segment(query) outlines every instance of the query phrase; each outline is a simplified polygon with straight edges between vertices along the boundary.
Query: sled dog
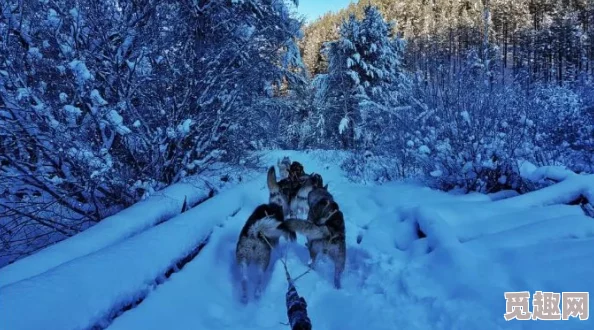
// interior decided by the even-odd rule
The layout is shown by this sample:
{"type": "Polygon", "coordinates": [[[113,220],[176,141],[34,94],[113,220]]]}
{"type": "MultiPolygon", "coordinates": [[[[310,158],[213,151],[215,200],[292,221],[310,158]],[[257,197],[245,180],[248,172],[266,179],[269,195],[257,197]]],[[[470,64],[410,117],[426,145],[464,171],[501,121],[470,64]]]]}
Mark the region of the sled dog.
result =
{"type": "Polygon", "coordinates": [[[303,199],[306,198],[309,191],[303,191],[301,194],[301,203],[292,205],[292,201],[297,197],[300,189],[309,183],[314,187],[321,187],[323,183],[322,177],[318,174],[305,175],[302,164],[293,161],[289,169],[289,175],[288,177],[277,182],[275,169],[273,165],[268,169],[267,181],[269,192],[269,201],[283,206],[284,213],[285,217],[288,217],[298,209],[296,209],[300,204],[303,209],[307,210],[307,207],[303,207],[303,199]]]}
{"type": "Polygon", "coordinates": [[[327,191],[327,185],[323,187],[323,179],[319,174],[313,173],[305,179],[304,183],[300,187],[296,194],[290,201],[290,214],[291,218],[303,219],[307,219],[309,208],[308,197],[311,191],[317,188],[325,188],[327,191]]]}
{"type": "Polygon", "coordinates": [[[308,200],[309,208],[307,221],[295,219],[286,220],[278,227],[283,229],[302,234],[307,237],[307,245],[311,259],[310,266],[314,269],[316,259],[320,253],[326,254],[333,262],[335,267],[334,278],[334,285],[338,290],[341,286],[341,278],[345,267],[346,255],[345,225],[343,215],[330,193],[324,188],[314,188],[308,195],[308,200]]]}
{"type": "Polygon", "coordinates": [[[277,160],[277,166],[279,169],[279,175],[281,180],[288,178],[290,174],[290,170],[291,162],[288,156],[284,156],[281,160],[277,160]]]}
{"type": "Polygon", "coordinates": [[[242,303],[247,303],[248,266],[255,265],[257,269],[257,279],[254,295],[257,300],[260,297],[262,289],[262,277],[269,264],[271,257],[272,249],[278,245],[281,236],[288,240],[294,241],[297,235],[289,229],[280,227],[284,220],[283,208],[280,205],[273,203],[259,205],[253,212],[247,220],[240,233],[236,248],[236,261],[239,268],[241,279],[241,299],[242,303]]]}

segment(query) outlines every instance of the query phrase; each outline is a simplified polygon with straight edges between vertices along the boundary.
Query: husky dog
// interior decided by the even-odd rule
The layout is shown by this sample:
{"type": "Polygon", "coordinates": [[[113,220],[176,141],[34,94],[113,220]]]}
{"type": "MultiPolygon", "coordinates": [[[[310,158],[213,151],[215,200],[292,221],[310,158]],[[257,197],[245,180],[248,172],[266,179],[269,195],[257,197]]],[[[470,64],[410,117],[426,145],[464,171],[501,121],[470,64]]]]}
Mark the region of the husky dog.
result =
{"type": "Polygon", "coordinates": [[[282,229],[300,233],[307,237],[307,245],[310,255],[310,266],[314,268],[317,256],[321,253],[328,255],[333,262],[335,267],[334,280],[334,285],[338,290],[341,286],[341,277],[345,267],[346,255],[345,225],[343,215],[330,193],[324,188],[314,188],[308,195],[308,200],[309,208],[307,221],[295,219],[286,220],[278,227],[282,229]]]}
{"type": "Polygon", "coordinates": [[[283,160],[277,160],[277,165],[279,169],[279,173],[281,180],[284,179],[288,178],[290,174],[290,170],[291,162],[288,156],[286,156],[281,159],[283,160]]]}
{"type": "Polygon", "coordinates": [[[274,167],[270,167],[268,173],[268,184],[270,195],[270,203],[274,202],[283,206],[285,217],[291,216],[303,219],[307,217],[308,207],[307,198],[310,191],[315,188],[321,188],[323,185],[323,178],[318,174],[314,173],[309,175],[305,174],[303,167],[299,162],[293,161],[290,166],[288,177],[277,182],[274,167]]]}
{"type": "Polygon", "coordinates": [[[290,214],[292,218],[306,219],[308,214],[309,208],[308,198],[309,194],[313,189],[318,188],[322,188],[327,189],[327,185],[323,187],[323,179],[319,174],[313,173],[305,179],[304,183],[301,186],[294,197],[290,201],[290,214]]]}
{"type": "Polygon", "coordinates": [[[257,268],[257,281],[254,295],[257,300],[261,296],[262,282],[263,275],[269,264],[271,256],[272,249],[278,245],[281,236],[288,240],[295,241],[296,235],[293,231],[280,227],[284,220],[283,210],[281,206],[273,203],[259,205],[247,220],[240,233],[236,248],[236,261],[240,269],[241,283],[241,302],[247,303],[248,266],[255,264],[257,268]]]}
{"type": "MultiPolygon", "coordinates": [[[[280,188],[283,193],[290,201],[296,196],[299,190],[310,177],[315,174],[310,175],[306,174],[303,166],[299,162],[293,161],[289,169],[289,176],[286,178],[278,182],[280,188]]],[[[317,179],[321,180],[321,176],[317,174],[317,179]]]]}
{"type": "Polygon", "coordinates": [[[305,173],[304,168],[302,164],[296,161],[293,161],[290,166],[289,173],[290,174],[289,178],[294,181],[298,181],[301,177],[305,176],[305,173]]]}

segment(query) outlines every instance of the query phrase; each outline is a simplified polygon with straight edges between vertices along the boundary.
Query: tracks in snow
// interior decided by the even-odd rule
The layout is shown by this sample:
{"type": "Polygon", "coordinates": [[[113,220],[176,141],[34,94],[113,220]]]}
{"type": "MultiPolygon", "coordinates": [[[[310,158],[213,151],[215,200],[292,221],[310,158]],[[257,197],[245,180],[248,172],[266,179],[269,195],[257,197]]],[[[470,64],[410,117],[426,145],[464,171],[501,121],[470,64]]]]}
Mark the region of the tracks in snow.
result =
{"type": "MultiPolygon", "coordinates": [[[[159,286],[167,282],[172,275],[183,270],[185,266],[195,259],[209,242],[214,229],[212,229],[205,238],[197,242],[195,248],[190,251],[176,260],[173,264],[163,271],[161,275],[157,277],[143,290],[135,295],[136,297],[134,300],[119,307],[115,307],[109,314],[110,315],[88,328],[90,330],[102,330],[108,328],[113,322],[117,318],[140,305],[144,301],[151,291],[155,290],[159,286]]],[[[222,227],[226,221],[238,214],[241,209],[240,207],[231,213],[224,221],[217,225],[222,227]]]]}

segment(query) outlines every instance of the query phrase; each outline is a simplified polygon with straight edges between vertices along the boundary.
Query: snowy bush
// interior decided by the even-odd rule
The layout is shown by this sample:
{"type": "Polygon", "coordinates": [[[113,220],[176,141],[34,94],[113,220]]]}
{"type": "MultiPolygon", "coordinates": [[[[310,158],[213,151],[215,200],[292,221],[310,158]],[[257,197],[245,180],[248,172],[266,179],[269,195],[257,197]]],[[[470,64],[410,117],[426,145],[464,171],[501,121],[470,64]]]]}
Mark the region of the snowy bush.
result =
{"type": "Polygon", "coordinates": [[[593,125],[586,120],[588,116],[575,93],[568,89],[559,87],[538,86],[528,98],[517,84],[486,84],[481,73],[482,67],[474,64],[481,61],[471,52],[468,57],[466,71],[461,72],[456,80],[441,91],[438,97],[427,95],[423,97],[434,111],[432,115],[414,125],[414,129],[407,133],[407,145],[409,152],[414,154],[415,162],[433,185],[445,190],[460,188],[470,191],[492,192],[504,189],[523,191],[528,189],[519,174],[517,160],[527,160],[541,164],[568,164],[573,157],[578,159],[587,155],[584,144],[591,135],[593,125]]]}
{"type": "Polygon", "coordinates": [[[537,120],[533,122],[534,140],[534,161],[539,165],[565,165],[578,172],[584,171],[592,172],[594,164],[594,113],[583,104],[580,95],[567,88],[555,86],[546,86],[538,88],[531,103],[532,114],[537,120]]]}
{"type": "Polygon", "coordinates": [[[182,1],[100,1],[56,2],[26,1],[17,3],[0,0],[0,34],[8,37],[0,43],[0,167],[0,240],[8,252],[28,253],[49,243],[72,235],[154,191],[190,175],[200,173],[214,162],[237,162],[249,147],[260,148],[270,135],[269,107],[259,108],[263,104],[283,104],[274,100],[283,92],[303,83],[301,63],[295,40],[299,35],[301,23],[289,17],[282,1],[255,1],[232,3],[222,0],[192,2],[182,1]]]}

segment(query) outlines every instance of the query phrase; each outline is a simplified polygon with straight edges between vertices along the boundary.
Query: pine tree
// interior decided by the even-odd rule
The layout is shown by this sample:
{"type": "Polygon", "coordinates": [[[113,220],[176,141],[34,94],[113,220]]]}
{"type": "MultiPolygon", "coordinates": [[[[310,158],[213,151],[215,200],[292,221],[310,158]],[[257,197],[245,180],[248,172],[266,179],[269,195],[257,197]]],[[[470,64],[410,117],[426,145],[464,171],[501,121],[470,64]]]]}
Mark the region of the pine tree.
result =
{"type": "Polygon", "coordinates": [[[357,146],[366,147],[374,141],[382,124],[386,124],[387,117],[394,107],[402,104],[405,98],[407,86],[407,81],[402,69],[402,60],[404,45],[402,40],[393,36],[394,25],[385,21],[377,8],[369,5],[364,11],[364,17],[360,22],[353,14],[342,24],[339,41],[330,43],[329,47],[328,100],[329,106],[327,110],[334,119],[329,122],[334,123],[338,122],[338,134],[345,148],[351,148],[357,146]]]}
{"type": "Polygon", "coordinates": [[[348,19],[343,22],[340,29],[340,39],[327,45],[327,51],[329,62],[328,69],[329,71],[323,82],[327,92],[325,98],[327,106],[324,110],[326,119],[325,120],[329,125],[330,135],[341,141],[343,148],[354,148],[355,132],[353,123],[358,121],[358,103],[357,96],[360,84],[359,74],[351,68],[354,60],[361,57],[358,55],[356,42],[359,32],[359,22],[354,15],[350,15],[348,19]]]}

